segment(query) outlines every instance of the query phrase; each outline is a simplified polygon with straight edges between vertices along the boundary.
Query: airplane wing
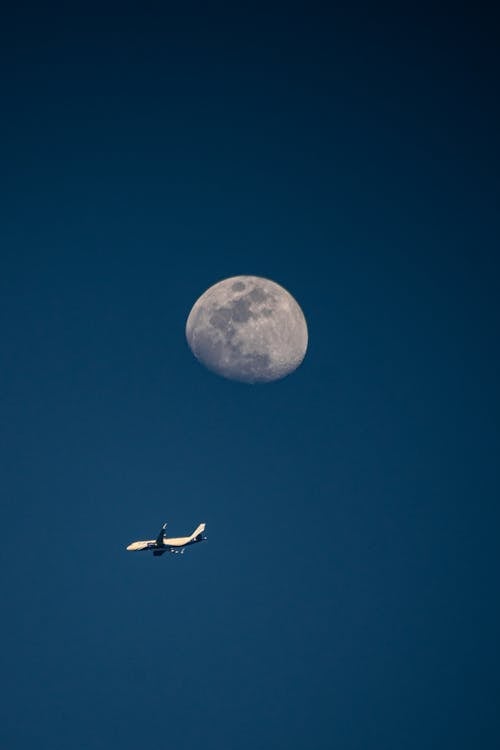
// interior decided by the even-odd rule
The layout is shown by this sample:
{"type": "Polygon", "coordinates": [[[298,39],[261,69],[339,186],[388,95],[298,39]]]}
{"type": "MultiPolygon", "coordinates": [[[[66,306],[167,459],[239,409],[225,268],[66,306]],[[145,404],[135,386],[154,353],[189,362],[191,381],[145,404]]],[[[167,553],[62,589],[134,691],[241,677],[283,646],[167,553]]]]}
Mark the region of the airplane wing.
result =
{"type": "Polygon", "coordinates": [[[165,531],[167,524],[166,522],[165,524],[163,524],[162,528],[158,535],[156,539],[156,544],[158,545],[162,545],[165,534],[165,531]]]}

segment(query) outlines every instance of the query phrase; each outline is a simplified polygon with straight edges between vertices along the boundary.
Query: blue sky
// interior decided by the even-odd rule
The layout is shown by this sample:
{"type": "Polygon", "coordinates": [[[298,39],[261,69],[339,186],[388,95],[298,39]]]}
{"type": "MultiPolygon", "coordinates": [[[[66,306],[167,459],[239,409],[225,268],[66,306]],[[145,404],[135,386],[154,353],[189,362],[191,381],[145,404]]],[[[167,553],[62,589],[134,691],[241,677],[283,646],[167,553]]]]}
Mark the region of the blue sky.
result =
{"type": "Polygon", "coordinates": [[[0,481],[2,517],[2,747],[89,750],[154,743],[211,748],[497,748],[500,738],[498,719],[498,165],[496,57],[490,18],[479,16],[323,11],[296,4],[287,10],[177,11],[149,4],[127,7],[117,16],[103,11],[50,15],[42,8],[7,14],[2,34],[3,85],[1,254],[0,481]],[[258,387],[226,381],[205,370],[192,356],[183,337],[186,318],[197,297],[217,280],[237,274],[265,275],[287,288],[301,305],[309,326],[309,350],[301,368],[284,380],[258,387]],[[184,534],[206,520],[209,540],[180,557],[130,555],[124,548],[133,539],[154,536],[166,520],[171,534],[184,534]]]}

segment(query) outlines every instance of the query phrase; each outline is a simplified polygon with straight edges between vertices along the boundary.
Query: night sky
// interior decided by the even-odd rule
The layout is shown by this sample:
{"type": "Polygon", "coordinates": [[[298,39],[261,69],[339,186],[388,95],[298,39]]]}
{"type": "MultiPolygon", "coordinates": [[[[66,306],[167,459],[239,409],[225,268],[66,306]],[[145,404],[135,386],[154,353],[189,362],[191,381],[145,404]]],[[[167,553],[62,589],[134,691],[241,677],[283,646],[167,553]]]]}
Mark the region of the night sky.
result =
{"type": "Polygon", "coordinates": [[[42,4],[4,13],[1,25],[0,381],[1,655],[0,749],[99,750],[161,747],[245,750],[260,748],[331,750],[495,749],[500,747],[499,560],[499,125],[498,38],[493,16],[456,7],[451,16],[421,8],[325,10],[312,3],[228,8],[147,3],[51,12],[42,4]],[[281,381],[255,386],[225,380],[203,368],[187,347],[183,328],[193,303],[212,283],[240,273],[272,278],[295,296],[308,320],[309,348],[301,368],[281,381]],[[205,520],[208,541],[177,556],[125,552],[131,540],[155,537],[165,520],[170,535],[185,535],[205,520]]]}

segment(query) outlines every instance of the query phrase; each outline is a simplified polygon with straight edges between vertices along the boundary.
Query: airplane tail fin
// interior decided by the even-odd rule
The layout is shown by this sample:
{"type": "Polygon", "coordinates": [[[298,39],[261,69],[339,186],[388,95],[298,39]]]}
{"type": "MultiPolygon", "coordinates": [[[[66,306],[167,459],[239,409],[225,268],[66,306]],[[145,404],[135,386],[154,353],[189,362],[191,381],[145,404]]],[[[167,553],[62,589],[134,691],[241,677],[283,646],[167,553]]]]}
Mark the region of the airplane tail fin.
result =
{"type": "Polygon", "coordinates": [[[197,539],[198,537],[202,537],[203,533],[205,529],[206,525],[205,523],[201,523],[195,530],[191,535],[191,539],[197,539]]]}

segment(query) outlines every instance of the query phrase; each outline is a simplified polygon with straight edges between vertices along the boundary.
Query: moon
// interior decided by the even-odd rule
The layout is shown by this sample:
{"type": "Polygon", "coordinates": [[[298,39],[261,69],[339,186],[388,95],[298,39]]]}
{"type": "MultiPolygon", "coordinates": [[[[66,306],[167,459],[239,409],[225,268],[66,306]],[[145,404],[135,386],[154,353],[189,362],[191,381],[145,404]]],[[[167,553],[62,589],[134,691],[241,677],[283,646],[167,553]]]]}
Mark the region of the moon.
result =
{"type": "Polygon", "coordinates": [[[290,293],[278,284],[268,279],[256,276],[242,275],[225,279],[215,284],[205,291],[193,305],[186,324],[186,337],[190,348],[195,357],[210,370],[228,379],[249,383],[268,382],[280,379],[291,373],[301,364],[307,350],[308,338],[307,324],[302,310],[290,293]]]}

